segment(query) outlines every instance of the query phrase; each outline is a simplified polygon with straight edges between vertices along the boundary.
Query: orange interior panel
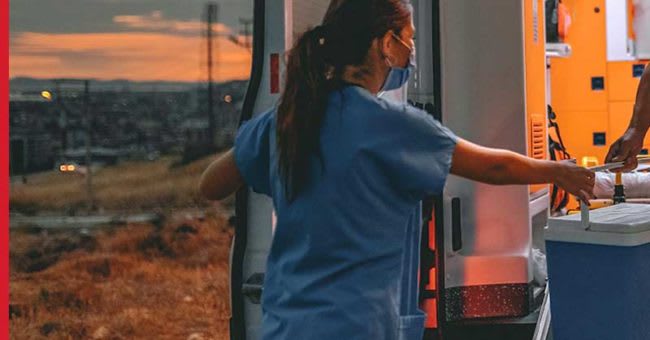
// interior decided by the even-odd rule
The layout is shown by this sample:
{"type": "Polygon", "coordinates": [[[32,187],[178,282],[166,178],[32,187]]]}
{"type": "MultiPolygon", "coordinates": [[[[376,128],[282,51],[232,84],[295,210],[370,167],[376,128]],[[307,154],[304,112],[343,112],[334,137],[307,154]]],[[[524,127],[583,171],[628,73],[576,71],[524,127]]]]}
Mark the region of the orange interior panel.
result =
{"type": "MultiPolygon", "coordinates": [[[[633,76],[633,65],[643,63],[639,61],[607,61],[607,52],[605,0],[563,0],[572,15],[571,33],[565,42],[572,46],[572,57],[551,59],[551,104],[558,115],[558,121],[568,152],[579,161],[586,156],[596,156],[599,163],[603,163],[610,144],[620,137],[627,127],[631,116],[639,80],[633,76]],[[606,133],[606,146],[594,146],[593,134],[597,132],[606,133]],[[604,90],[592,90],[592,77],[604,77],[604,90]]],[[[646,146],[650,146],[650,137],[646,142],[646,146]]]]}
{"type": "MultiPolygon", "coordinates": [[[[548,159],[548,142],[546,133],[547,129],[546,118],[546,86],[545,41],[544,12],[545,8],[543,0],[525,1],[525,45],[526,79],[526,101],[528,140],[528,156],[538,159],[548,159]],[[533,6],[538,6],[534,10],[533,6]]],[[[531,193],[548,188],[545,184],[530,187],[531,193]]]]}
{"type": "Polygon", "coordinates": [[[607,73],[606,29],[605,8],[605,0],[564,0],[563,2],[569,10],[572,19],[571,32],[564,41],[572,46],[572,57],[565,59],[552,59],[551,80],[552,104],[557,113],[561,114],[566,111],[607,111],[607,86],[602,90],[592,90],[592,77],[606,77],[607,73]]]}
{"type": "Polygon", "coordinates": [[[609,105],[609,130],[612,136],[612,142],[626,131],[633,113],[634,102],[630,101],[625,101],[621,102],[611,102],[609,105]]]}
{"type": "MultiPolygon", "coordinates": [[[[612,139],[610,142],[614,142],[618,138],[623,135],[627,128],[633,113],[634,102],[630,101],[624,102],[611,102],[609,106],[609,129],[612,139]]],[[[645,139],[644,144],[645,148],[650,148],[650,134],[648,134],[645,139]]]]}
{"type": "Polygon", "coordinates": [[[610,102],[615,101],[623,101],[634,102],[640,79],[633,76],[633,66],[641,63],[637,61],[622,61],[618,62],[607,62],[607,77],[608,99],[610,102]]]}
{"type": "Polygon", "coordinates": [[[611,135],[608,133],[609,123],[607,111],[597,112],[569,112],[565,111],[558,115],[558,123],[560,126],[563,139],[568,150],[571,155],[579,161],[585,156],[596,156],[601,163],[608,150],[609,143],[613,142],[611,135]],[[603,132],[607,133],[606,145],[600,146],[595,146],[593,142],[593,133],[603,132]]]}

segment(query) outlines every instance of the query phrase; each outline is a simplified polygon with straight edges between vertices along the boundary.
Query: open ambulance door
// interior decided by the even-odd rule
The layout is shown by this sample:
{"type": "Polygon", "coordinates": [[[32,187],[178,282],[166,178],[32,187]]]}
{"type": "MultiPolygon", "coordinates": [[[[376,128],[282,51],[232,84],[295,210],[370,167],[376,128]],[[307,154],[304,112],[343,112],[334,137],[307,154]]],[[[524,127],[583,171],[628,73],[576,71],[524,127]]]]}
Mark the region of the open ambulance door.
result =
{"type": "MultiPolygon", "coordinates": [[[[270,248],[274,226],[273,204],[270,198],[257,194],[246,188],[238,192],[236,200],[236,223],[230,258],[230,283],[231,305],[230,336],[232,340],[259,339],[262,314],[260,302],[267,258],[270,248]]],[[[297,33],[305,31],[308,27],[319,25],[330,1],[320,0],[254,0],[253,48],[253,58],[251,76],[243,105],[241,123],[276,105],[279,98],[283,80],[285,52],[291,47],[297,33]]]]}
{"type": "MultiPolygon", "coordinates": [[[[414,21],[416,27],[417,69],[409,85],[407,97],[410,103],[427,111],[462,138],[486,146],[505,149],[540,159],[547,159],[543,144],[546,136],[544,0],[502,0],[497,2],[468,0],[411,0],[414,6],[414,21]]],[[[543,228],[548,216],[549,196],[547,187],[507,186],[491,186],[450,175],[443,194],[424,202],[420,266],[420,307],[427,315],[425,339],[521,340],[533,338],[544,290],[533,277],[533,248],[543,247],[543,228]]]]}

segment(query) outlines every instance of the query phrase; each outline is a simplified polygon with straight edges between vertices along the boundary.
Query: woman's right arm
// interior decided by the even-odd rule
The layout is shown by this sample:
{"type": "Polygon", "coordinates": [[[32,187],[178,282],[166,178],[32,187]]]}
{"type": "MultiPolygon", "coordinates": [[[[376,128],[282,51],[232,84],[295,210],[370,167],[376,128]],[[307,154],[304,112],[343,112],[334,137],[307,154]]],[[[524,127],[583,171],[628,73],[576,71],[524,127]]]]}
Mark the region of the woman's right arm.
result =
{"type": "Polygon", "coordinates": [[[199,185],[199,192],[206,198],[210,200],[222,200],[238,190],[244,184],[244,180],[236,164],[234,156],[234,149],[231,149],[216,160],[210,164],[201,177],[199,185]]]}
{"type": "Polygon", "coordinates": [[[511,151],[505,150],[488,148],[477,145],[459,138],[452,157],[451,173],[469,179],[489,184],[499,185],[522,184],[537,184],[554,183],[568,192],[578,197],[585,202],[593,198],[593,189],[595,181],[595,173],[569,162],[560,162],[536,160],[511,151]]]}

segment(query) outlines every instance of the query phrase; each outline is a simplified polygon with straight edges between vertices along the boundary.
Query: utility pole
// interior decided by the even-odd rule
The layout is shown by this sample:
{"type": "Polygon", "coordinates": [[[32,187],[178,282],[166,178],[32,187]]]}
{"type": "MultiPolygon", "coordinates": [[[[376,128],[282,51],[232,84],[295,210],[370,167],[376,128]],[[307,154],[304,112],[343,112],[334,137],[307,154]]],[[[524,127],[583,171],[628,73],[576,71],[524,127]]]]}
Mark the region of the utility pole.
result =
{"type": "Polygon", "coordinates": [[[86,176],[86,186],[88,205],[89,210],[95,210],[94,197],[92,183],[92,159],[91,150],[92,128],[92,123],[91,114],[89,108],[89,81],[84,79],[84,115],[86,132],[85,151],[85,161],[87,169],[86,176]]]}
{"type": "Polygon", "coordinates": [[[207,57],[208,79],[208,123],[209,128],[208,135],[210,148],[215,146],[215,141],[216,121],[213,110],[214,103],[213,88],[213,23],[217,22],[218,12],[218,4],[214,3],[208,3],[207,8],[207,57]]]}
{"type": "Polygon", "coordinates": [[[89,80],[85,79],[80,79],[63,78],[54,80],[56,91],[56,101],[61,111],[60,122],[60,126],[62,130],[62,157],[68,148],[67,137],[67,116],[69,111],[64,102],[61,90],[61,85],[67,83],[73,83],[78,84],[83,83],[84,88],[83,105],[81,114],[83,118],[83,122],[85,133],[85,161],[87,170],[86,175],[86,191],[89,209],[94,211],[95,205],[92,181],[92,171],[91,167],[92,159],[91,151],[92,137],[92,115],[90,111],[90,98],[89,80]]]}
{"type": "Polygon", "coordinates": [[[244,47],[248,49],[249,50],[251,50],[251,43],[250,39],[251,35],[251,29],[250,29],[253,23],[252,19],[239,18],[239,22],[243,27],[243,28],[240,32],[240,34],[244,36],[244,47]]]}
{"type": "Polygon", "coordinates": [[[61,87],[60,85],[62,80],[56,79],[54,81],[55,85],[56,97],[57,105],[60,111],[59,121],[59,125],[61,133],[60,139],[61,145],[61,152],[64,153],[67,149],[68,145],[67,144],[67,112],[63,106],[62,99],[61,87]]]}

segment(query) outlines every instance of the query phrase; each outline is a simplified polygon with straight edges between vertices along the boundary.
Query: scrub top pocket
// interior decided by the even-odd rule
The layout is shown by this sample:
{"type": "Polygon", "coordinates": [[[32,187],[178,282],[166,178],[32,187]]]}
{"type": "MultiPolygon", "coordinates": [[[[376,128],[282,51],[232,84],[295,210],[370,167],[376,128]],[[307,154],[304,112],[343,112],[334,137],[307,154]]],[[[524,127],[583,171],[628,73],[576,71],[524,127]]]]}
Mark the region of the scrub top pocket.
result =
{"type": "Polygon", "coordinates": [[[398,336],[398,340],[422,340],[424,332],[424,327],[426,316],[424,315],[409,315],[407,316],[401,316],[399,319],[398,336]]]}

